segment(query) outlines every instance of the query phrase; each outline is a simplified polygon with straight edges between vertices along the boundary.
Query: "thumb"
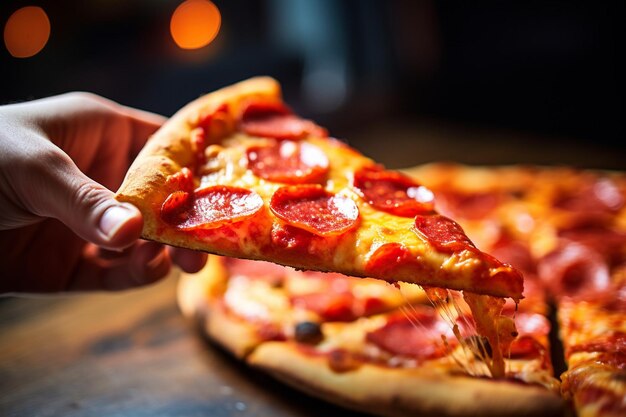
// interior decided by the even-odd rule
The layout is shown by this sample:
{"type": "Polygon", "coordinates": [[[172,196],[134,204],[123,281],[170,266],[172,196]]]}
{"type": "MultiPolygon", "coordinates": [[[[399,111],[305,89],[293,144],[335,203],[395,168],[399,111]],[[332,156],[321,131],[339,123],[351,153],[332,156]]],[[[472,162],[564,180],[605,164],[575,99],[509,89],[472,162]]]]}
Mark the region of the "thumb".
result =
{"type": "Polygon", "coordinates": [[[54,217],[62,222],[81,238],[104,248],[114,250],[120,250],[129,246],[139,238],[143,227],[143,219],[139,210],[133,205],[116,201],[113,192],[91,179],[81,172],[71,159],[62,152],[55,152],[50,159],[43,164],[45,171],[32,182],[40,190],[34,190],[37,196],[32,202],[32,208],[35,213],[45,217],[54,217]]]}

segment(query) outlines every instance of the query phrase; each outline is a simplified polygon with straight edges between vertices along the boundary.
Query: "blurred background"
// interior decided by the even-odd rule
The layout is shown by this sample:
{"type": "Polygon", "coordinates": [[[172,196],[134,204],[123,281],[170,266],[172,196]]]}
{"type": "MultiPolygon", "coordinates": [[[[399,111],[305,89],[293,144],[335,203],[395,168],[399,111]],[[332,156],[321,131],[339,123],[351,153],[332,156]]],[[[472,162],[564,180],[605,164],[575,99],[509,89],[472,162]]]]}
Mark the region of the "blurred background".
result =
{"type": "Polygon", "coordinates": [[[515,163],[570,164],[580,167],[626,169],[626,147],[623,111],[623,53],[624,2],[519,1],[503,2],[336,0],[85,0],[47,1],[2,1],[0,11],[4,40],[0,53],[1,77],[0,102],[7,103],[33,99],[74,90],[90,91],[131,106],[170,115],[187,102],[204,93],[254,75],[272,75],[282,83],[286,100],[296,111],[327,126],[331,133],[394,168],[437,160],[484,164],[515,163]]]}

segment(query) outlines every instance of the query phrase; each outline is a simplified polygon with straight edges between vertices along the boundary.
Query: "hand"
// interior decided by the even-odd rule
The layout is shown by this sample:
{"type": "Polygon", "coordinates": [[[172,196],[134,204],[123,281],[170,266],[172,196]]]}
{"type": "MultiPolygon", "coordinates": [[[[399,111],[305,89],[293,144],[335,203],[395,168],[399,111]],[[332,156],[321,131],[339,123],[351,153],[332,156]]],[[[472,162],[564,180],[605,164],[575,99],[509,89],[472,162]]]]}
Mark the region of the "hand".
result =
{"type": "Polygon", "coordinates": [[[76,290],[119,290],[156,281],[168,273],[172,260],[188,272],[195,272],[203,266],[207,256],[197,252],[175,249],[167,251],[161,244],[138,240],[143,226],[142,215],[135,206],[115,201],[112,191],[119,187],[128,167],[147,139],[165,120],[160,116],[129,108],[88,93],[71,93],[41,100],[0,107],[0,278],[0,292],[42,292],[76,290]]]}

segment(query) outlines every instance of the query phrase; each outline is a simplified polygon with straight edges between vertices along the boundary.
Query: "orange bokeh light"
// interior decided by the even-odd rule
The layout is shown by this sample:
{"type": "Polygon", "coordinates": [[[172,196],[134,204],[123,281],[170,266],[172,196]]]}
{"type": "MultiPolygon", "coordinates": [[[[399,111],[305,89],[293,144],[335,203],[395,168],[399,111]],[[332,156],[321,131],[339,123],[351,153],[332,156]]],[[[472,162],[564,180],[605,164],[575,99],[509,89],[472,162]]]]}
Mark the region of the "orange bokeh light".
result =
{"type": "Polygon", "coordinates": [[[206,0],[186,0],[178,6],[172,15],[170,23],[170,30],[172,37],[177,45],[183,49],[195,49],[203,47],[209,44],[218,34],[221,24],[221,15],[216,5],[210,1],[206,0]]]}
{"type": "Polygon", "coordinates": [[[46,13],[42,8],[35,6],[28,6],[19,9],[10,16],[4,28],[4,40],[6,48],[13,57],[20,58],[26,58],[34,56],[44,48],[50,36],[50,22],[46,13]]]}

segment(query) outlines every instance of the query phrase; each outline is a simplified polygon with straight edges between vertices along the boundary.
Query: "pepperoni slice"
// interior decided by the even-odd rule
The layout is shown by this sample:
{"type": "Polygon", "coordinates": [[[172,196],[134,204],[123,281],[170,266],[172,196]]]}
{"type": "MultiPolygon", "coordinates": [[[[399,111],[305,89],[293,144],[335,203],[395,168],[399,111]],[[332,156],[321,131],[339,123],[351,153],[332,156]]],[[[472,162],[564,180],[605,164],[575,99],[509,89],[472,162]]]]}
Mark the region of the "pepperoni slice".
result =
{"type": "Polygon", "coordinates": [[[191,199],[191,193],[184,191],[175,191],[168,196],[162,205],[161,210],[161,215],[164,220],[169,223],[173,223],[178,218],[180,213],[189,208],[191,199]]]}
{"type": "Polygon", "coordinates": [[[293,297],[291,301],[294,306],[303,308],[314,312],[320,315],[325,321],[353,321],[358,317],[355,313],[354,309],[355,297],[351,292],[334,292],[311,293],[299,295],[293,297]]]}
{"type": "Polygon", "coordinates": [[[546,353],[546,349],[534,338],[528,335],[525,335],[515,339],[512,343],[510,347],[509,354],[509,359],[532,359],[537,358],[542,356],[546,353]]]}
{"type": "Polygon", "coordinates": [[[205,133],[211,137],[218,137],[226,134],[228,124],[229,124],[230,115],[228,105],[224,103],[211,112],[206,114],[201,117],[198,123],[198,127],[202,128],[205,133]]]}
{"type": "Polygon", "coordinates": [[[274,100],[253,100],[245,104],[241,113],[241,120],[249,120],[262,119],[268,117],[279,115],[289,115],[293,112],[285,104],[280,101],[274,100]]]}
{"type": "Polygon", "coordinates": [[[164,220],[180,229],[187,230],[198,228],[214,228],[226,223],[240,221],[253,215],[263,207],[263,200],[259,195],[252,191],[237,187],[225,186],[213,186],[198,190],[192,194],[186,192],[187,196],[178,192],[172,193],[166,200],[161,209],[161,214],[164,220]]]}
{"type": "MultiPolygon", "coordinates": [[[[584,343],[571,346],[568,350],[568,356],[577,352],[626,352],[626,333],[617,331],[595,339],[587,343],[584,343]]],[[[623,367],[626,364],[622,364],[623,367]]]]}
{"type": "Polygon", "coordinates": [[[320,236],[331,236],[343,233],[354,227],[357,223],[359,212],[357,205],[353,200],[347,197],[333,194],[328,192],[320,185],[301,185],[297,186],[288,186],[280,188],[275,192],[270,201],[270,208],[275,215],[289,224],[320,236]]]}
{"type": "Polygon", "coordinates": [[[619,260],[622,254],[622,249],[626,243],[626,233],[609,227],[597,225],[591,225],[587,226],[583,225],[582,227],[576,227],[569,229],[558,231],[558,236],[576,242],[589,247],[602,254],[608,259],[613,260],[619,260]]]}
{"type": "Polygon", "coordinates": [[[412,217],[418,214],[432,212],[434,208],[434,197],[432,192],[427,188],[416,183],[409,177],[394,171],[387,171],[377,166],[375,167],[363,167],[354,174],[353,185],[364,200],[377,209],[396,215],[406,217],[412,217]]]}
{"type": "MultiPolygon", "coordinates": [[[[385,325],[371,332],[367,333],[366,340],[392,354],[410,357],[423,360],[437,358],[445,355],[447,351],[440,335],[452,336],[449,325],[439,318],[435,310],[427,307],[416,307],[411,309],[411,317],[400,315],[390,317],[385,325]]],[[[448,341],[452,342],[454,337],[449,337],[448,341]]]]}
{"type": "Polygon", "coordinates": [[[248,166],[257,176],[270,181],[294,184],[308,183],[320,181],[327,173],[329,166],[329,160],[322,150],[316,146],[305,142],[281,141],[265,146],[256,146],[248,148],[247,152],[248,166]]]}
{"type": "Polygon", "coordinates": [[[353,283],[360,279],[336,273],[329,273],[308,271],[299,273],[300,277],[315,281],[314,292],[295,295],[291,299],[293,305],[315,312],[328,321],[352,321],[362,317],[382,312],[387,308],[387,304],[383,298],[375,296],[365,296],[357,291],[353,291],[353,283]]]}
{"type": "Polygon", "coordinates": [[[490,254],[497,259],[510,265],[522,271],[527,275],[534,274],[536,271],[536,265],[534,261],[528,245],[522,242],[503,236],[489,251],[490,254]]]}
{"type": "Polygon", "coordinates": [[[290,110],[285,105],[280,102],[270,101],[256,101],[248,103],[242,112],[240,124],[240,129],[247,134],[253,136],[267,137],[279,139],[300,139],[310,135],[322,137],[327,137],[327,131],[310,120],[306,120],[292,114],[290,110]]]}
{"type": "MultiPolygon", "coordinates": [[[[383,244],[376,249],[369,258],[365,267],[366,273],[373,276],[392,276],[399,267],[413,263],[416,259],[405,245],[395,242],[383,244]]],[[[416,262],[414,266],[420,266],[416,262]]]]}
{"type": "Polygon", "coordinates": [[[415,221],[415,227],[417,231],[422,236],[432,245],[438,250],[444,252],[453,252],[476,247],[467,236],[459,224],[447,217],[437,214],[432,215],[417,215],[415,221]]]}
{"type": "Polygon", "coordinates": [[[309,232],[293,226],[280,224],[275,224],[272,226],[271,237],[272,242],[283,254],[287,250],[300,253],[308,253],[312,242],[316,237],[315,235],[309,232]]]}
{"type": "Polygon", "coordinates": [[[542,281],[551,289],[554,296],[561,297],[565,296],[574,297],[582,295],[589,297],[601,296],[610,287],[610,278],[608,265],[601,255],[589,247],[571,242],[563,244],[540,260],[538,266],[538,274],[542,281]]]}
{"type": "Polygon", "coordinates": [[[463,193],[451,191],[443,191],[437,193],[437,207],[440,212],[454,217],[472,220],[482,219],[489,216],[498,206],[502,200],[502,195],[494,193],[463,193]]]}
{"type": "Polygon", "coordinates": [[[564,192],[555,199],[554,204],[555,207],[570,211],[589,212],[614,212],[619,210],[624,204],[624,197],[613,181],[608,178],[602,178],[572,191],[564,192]]]}

